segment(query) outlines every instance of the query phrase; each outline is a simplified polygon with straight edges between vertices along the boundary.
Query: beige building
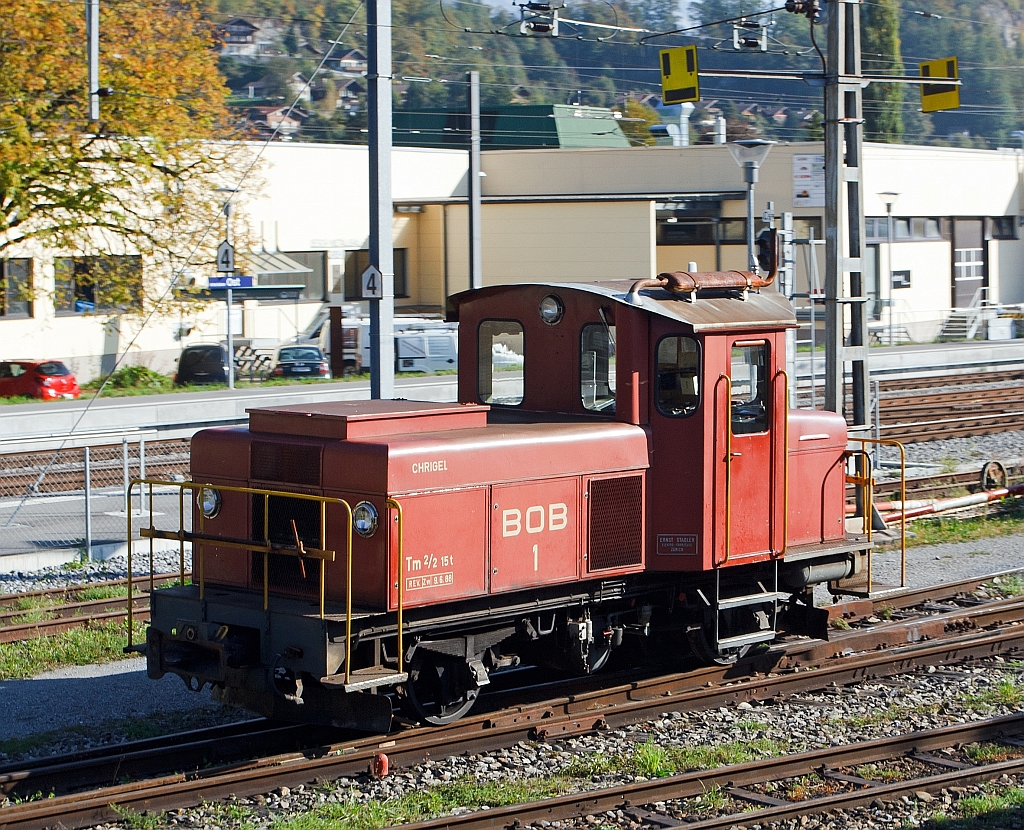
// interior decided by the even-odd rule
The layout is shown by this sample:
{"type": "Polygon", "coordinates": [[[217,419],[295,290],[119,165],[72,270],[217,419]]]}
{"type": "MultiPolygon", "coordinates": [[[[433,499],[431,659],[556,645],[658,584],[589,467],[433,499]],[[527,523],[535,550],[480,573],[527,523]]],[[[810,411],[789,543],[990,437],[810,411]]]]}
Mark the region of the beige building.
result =
{"type": "MultiPolygon", "coordinates": [[[[490,151],[483,154],[483,275],[485,283],[643,278],[695,264],[702,270],[743,268],[746,262],[745,191],[743,176],[725,145],[615,149],[490,151]]],[[[1024,303],[1024,243],[1020,238],[1024,154],[1015,150],[988,151],[867,144],[864,164],[865,256],[870,325],[876,336],[931,340],[960,320],[984,334],[984,314],[952,311],[953,307],[1024,303]],[[893,235],[889,238],[885,198],[893,203],[893,235]]],[[[263,150],[262,191],[241,194],[240,207],[253,243],[249,258],[261,285],[295,287],[289,299],[247,300],[236,309],[232,326],[244,338],[265,343],[286,339],[305,328],[325,305],[355,301],[358,274],[366,267],[368,242],[367,149],[361,146],[273,143],[263,150]]],[[[446,296],[468,288],[467,154],[456,150],[400,148],[392,155],[397,310],[441,312],[446,296]]],[[[79,307],[62,296],[55,258],[32,250],[3,262],[7,288],[0,314],[0,357],[64,358],[84,381],[111,364],[139,329],[140,321],[79,307]],[[17,300],[18,280],[29,280],[35,290],[33,303],[17,300]]],[[[794,289],[799,295],[820,292],[825,271],[823,240],[823,164],[821,144],[775,145],[762,167],[756,191],[757,216],[772,201],[777,219],[791,213],[795,239],[794,289]]],[[[128,360],[168,372],[184,344],[224,338],[226,315],[223,303],[213,303],[203,312],[151,319],[135,342],[128,360]]],[[[194,272],[200,284],[210,275],[194,272]]]]}

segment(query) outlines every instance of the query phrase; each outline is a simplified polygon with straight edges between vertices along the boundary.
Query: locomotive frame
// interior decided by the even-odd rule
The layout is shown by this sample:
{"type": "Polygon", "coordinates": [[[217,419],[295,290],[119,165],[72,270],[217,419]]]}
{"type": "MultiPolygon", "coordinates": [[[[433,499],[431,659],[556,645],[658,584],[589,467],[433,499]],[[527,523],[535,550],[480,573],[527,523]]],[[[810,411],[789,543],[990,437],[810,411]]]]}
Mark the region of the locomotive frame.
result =
{"type": "Polygon", "coordinates": [[[347,402],[250,410],[249,429],[204,430],[193,437],[193,482],[175,484],[181,511],[177,530],[143,527],[142,536],[192,542],[200,582],[154,591],[145,645],[150,677],[175,672],[194,690],[210,684],[215,699],[272,717],[383,731],[390,725],[395,700],[419,720],[441,725],[462,717],[494,675],[522,664],[552,665],[576,673],[594,673],[628,640],[648,649],[683,640],[704,661],[728,662],[776,636],[780,614],[821,635],[825,611],[813,607],[812,588],[826,581],[834,594],[870,592],[870,533],[847,533],[845,511],[847,426],[839,414],[788,409],[784,331],[796,325],[791,304],[754,273],[664,274],[658,280],[495,286],[454,296],[448,318],[460,321],[459,403],[347,402]],[[185,492],[191,495],[192,530],[185,525],[185,492]]]}

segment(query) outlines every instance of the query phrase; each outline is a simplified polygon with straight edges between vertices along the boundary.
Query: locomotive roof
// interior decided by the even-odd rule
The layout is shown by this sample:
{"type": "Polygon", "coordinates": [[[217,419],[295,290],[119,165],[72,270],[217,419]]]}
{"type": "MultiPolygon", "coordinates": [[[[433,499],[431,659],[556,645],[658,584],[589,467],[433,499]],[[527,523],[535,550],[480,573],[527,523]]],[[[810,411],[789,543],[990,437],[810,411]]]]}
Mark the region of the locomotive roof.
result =
{"type": "Polygon", "coordinates": [[[492,286],[458,293],[449,298],[448,321],[458,321],[460,304],[466,301],[486,298],[520,290],[527,285],[542,286],[557,292],[578,291],[601,296],[615,302],[634,308],[641,308],[650,313],[685,323],[698,332],[711,332],[719,330],[759,328],[788,328],[797,326],[793,305],[784,295],[773,289],[748,293],[743,300],[733,292],[700,293],[692,303],[664,289],[642,289],[639,293],[639,304],[628,301],[627,296],[636,280],[611,280],[579,283],[545,282],[513,285],[492,286]]]}

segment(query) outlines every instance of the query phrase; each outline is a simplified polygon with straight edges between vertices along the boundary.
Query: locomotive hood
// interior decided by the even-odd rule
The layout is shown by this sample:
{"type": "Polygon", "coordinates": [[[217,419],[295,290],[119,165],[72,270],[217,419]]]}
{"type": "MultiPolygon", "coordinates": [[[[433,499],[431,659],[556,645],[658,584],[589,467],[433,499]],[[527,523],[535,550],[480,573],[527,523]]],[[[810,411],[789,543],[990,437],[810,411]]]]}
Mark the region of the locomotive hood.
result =
{"type": "MultiPolygon", "coordinates": [[[[577,291],[604,297],[614,302],[687,324],[696,332],[708,332],[735,329],[780,328],[795,328],[797,324],[792,303],[782,294],[774,290],[747,293],[742,299],[733,292],[716,292],[708,296],[702,294],[692,301],[662,288],[645,288],[630,295],[636,280],[606,281],[576,283],[544,282],[534,283],[562,293],[577,291]]],[[[458,322],[460,305],[464,302],[521,290],[521,285],[487,287],[458,293],[449,298],[446,317],[449,322],[458,322]]]]}

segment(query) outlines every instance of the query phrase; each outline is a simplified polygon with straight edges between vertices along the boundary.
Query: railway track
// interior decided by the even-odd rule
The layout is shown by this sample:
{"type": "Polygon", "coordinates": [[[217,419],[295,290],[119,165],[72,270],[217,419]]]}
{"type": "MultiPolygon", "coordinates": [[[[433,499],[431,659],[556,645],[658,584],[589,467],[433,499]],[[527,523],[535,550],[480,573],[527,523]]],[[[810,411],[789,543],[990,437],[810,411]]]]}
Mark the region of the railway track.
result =
{"type": "MultiPolygon", "coordinates": [[[[968,437],[1024,428],[1024,370],[1004,370],[963,375],[939,375],[931,377],[880,381],[878,385],[880,434],[884,438],[909,443],[945,438],[968,437]]],[[[809,393],[801,393],[801,406],[810,406],[809,393]]],[[[848,412],[853,402],[847,400],[848,412]]]]}
{"type": "Polygon", "coordinates": [[[1019,736],[1024,733],[1024,716],[1015,715],[856,743],[709,770],[703,770],[546,799],[542,801],[478,811],[405,825],[406,830],[491,830],[502,827],[520,827],[542,821],[574,819],[619,810],[634,820],[660,827],[682,826],[704,830],[735,827],[738,819],[746,826],[761,825],[837,810],[848,810],[880,800],[887,801],[922,792],[935,793],[947,787],[970,785],[1024,772],[1024,755],[1000,762],[974,764],[942,757],[935,752],[981,742],[1004,742],[1008,748],[1020,749],[1019,736]],[[701,820],[690,814],[683,819],[669,813],[686,812],[685,803],[679,811],[664,803],[701,797],[711,789],[727,795],[732,803],[719,815],[701,820]],[[773,783],[810,777],[829,785],[830,793],[817,797],[781,799],[762,791],[773,783]],[[909,760],[929,771],[891,782],[865,778],[855,773],[859,767],[909,760]],[[646,808],[658,803],[657,813],[646,808]],[[761,809],[749,810],[750,803],[761,809]]]}
{"type": "MultiPolygon", "coordinates": [[[[550,740],[628,724],[656,716],[669,705],[677,710],[711,708],[895,675],[928,665],[943,665],[998,654],[1024,654],[1024,599],[1012,598],[940,614],[926,620],[892,621],[880,637],[867,631],[845,632],[832,642],[793,643],[737,665],[632,680],[604,688],[585,688],[600,677],[568,683],[558,698],[507,706],[499,695],[488,702],[496,711],[480,713],[444,728],[404,728],[391,735],[344,739],[250,760],[233,759],[220,763],[229,740],[241,740],[251,758],[258,730],[254,724],[236,726],[237,735],[187,735],[94,751],[81,758],[33,762],[0,769],[0,793],[13,800],[37,793],[54,796],[0,808],[0,828],[81,827],[117,819],[113,805],[138,811],[175,809],[232,795],[242,797],[319,780],[362,774],[376,755],[386,751],[393,766],[411,766],[424,760],[497,749],[525,740],[550,740]],[[163,757],[174,773],[75,792],[71,789],[158,771],[163,757]],[[902,644],[886,653],[876,649],[881,641],[902,644]],[[825,656],[822,646],[833,653],[859,652],[847,657],[825,656]]],[[[910,591],[889,599],[890,604],[935,602],[977,587],[981,580],[969,580],[936,592],[910,591]]],[[[301,740],[300,727],[289,727],[279,734],[292,743],[301,740]]],[[[587,794],[586,799],[607,795],[611,790],[587,794]]]]}
{"type": "MultiPolygon", "coordinates": [[[[34,495],[47,495],[82,491],[84,487],[83,455],[80,449],[52,452],[32,452],[11,454],[0,456],[0,496],[20,497],[27,493],[34,495]]],[[[146,472],[151,477],[170,479],[176,475],[187,478],[190,460],[190,438],[146,441],[146,472]]],[[[91,447],[90,470],[92,488],[123,487],[124,481],[122,445],[91,447]]],[[[138,457],[133,455],[130,461],[133,472],[138,470],[138,457]]],[[[133,453],[138,448],[132,445],[133,453]]]]}
{"type": "MultiPolygon", "coordinates": [[[[97,624],[124,622],[127,618],[127,594],[93,599],[79,599],[90,592],[110,590],[114,592],[127,586],[126,578],[24,593],[0,595],[0,644],[11,643],[56,634],[73,629],[97,624]]],[[[149,593],[136,593],[133,602],[133,615],[139,620],[149,620],[149,593]]],[[[164,585],[179,580],[179,573],[154,575],[154,585],[164,585]]],[[[135,578],[135,585],[148,586],[148,578],[135,578]]]]}

